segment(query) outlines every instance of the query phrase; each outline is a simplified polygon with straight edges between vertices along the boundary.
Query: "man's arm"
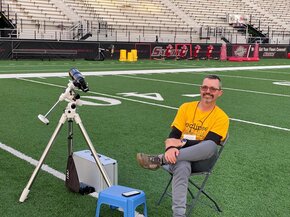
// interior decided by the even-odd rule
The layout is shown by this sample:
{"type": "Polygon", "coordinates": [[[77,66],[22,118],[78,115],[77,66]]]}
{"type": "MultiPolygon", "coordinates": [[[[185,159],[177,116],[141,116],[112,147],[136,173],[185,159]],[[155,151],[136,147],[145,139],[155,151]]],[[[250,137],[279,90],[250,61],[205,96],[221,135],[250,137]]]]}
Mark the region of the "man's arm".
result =
{"type": "Polygon", "coordinates": [[[175,164],[176,162],[176,157],[177,157],[179,153],[179,148],[184,145],[183,144],[181,141],[181,138],[182,132],[175,127],[173,126],[171,131],[168,137],[165,141],[165,160],[169,163],[175,164]]]}
{"type": "Polygon", "coordinates": [[[223,137],[213,132],[209,131],[204,140],[210,140],[214,141],[218,146],[221,142],[221,138],[223,137]]]}
{"type": "MultiPolygon", "coordinates": [[[[168,139],[165,140],[165,160],[170,163],[175,164],[176,162],[176,158],[179,154],[179,149],[181,148],[185,148],[199,143],[200,142],[202,141],[198,140],[187,140],[185,144],[181,140],[181,138],[182,132],[175,127],[173,126],[168,138],[168,139]]],[[[223,138],[219,135],[215,133],[210,131],[206,136],[204,140],[210,140],[214,142],[216,143],[214,144],[220,144],[221,138],[223,138]]]]}
{"type": "Polygon", "coordinates": [[[183,144],[180,139],[181,139],[182,132],[175,127],[173,126],[171,131],[168,137],[169,138],[165,140],[165,148],[167,151],[170,147],[174,148],[172,147],[179,147],[183,146],[183,144]]]}
{"type": "MultiPolygon", "coordinates": [[[[180,145],[180,141],[182,133],[182,132],[175,127],[173,126],[171,131],[169,135],[167,140],[165,141],[169,140],[170,141],[167,142],[171,144],[166,145],[166,148],[170,146],[170,145],[173,146],[179,147],[183,145],[185,146],[183,147],[188,147],[196,144],[202,141],[198,140],[188,140],[185,145],[182,142],[180,145]],[[171,140],[172,138],[175,140],[171,140]]],[[[215,133],[210,131],[206,136],[204,140],[211,140],[215,142],[215,143],[219,145],[221,141],[221,136],[215,133]]]]}
{"type": "MultiPolygon", "coordinates": [[[[219,145],[221,142],[221,138],[223,138],[219,135],[213,132],[209,131],[207,135],[206,136],[203,141],[210,140],[214,142],[215,142],[215,144],[219,145]]],[[[187,141],[183,147],[181,148],[184,148],[192,146],[201,142],[203,140],[187,140],[187,141]]]]}
{"type": "Polygon", "coordinates": [[[181,138],[182,132],[179,130],[174,126],[173,126],[171,131],[168,137],[168,138],[172,138],[179,139],[181,138]]]}

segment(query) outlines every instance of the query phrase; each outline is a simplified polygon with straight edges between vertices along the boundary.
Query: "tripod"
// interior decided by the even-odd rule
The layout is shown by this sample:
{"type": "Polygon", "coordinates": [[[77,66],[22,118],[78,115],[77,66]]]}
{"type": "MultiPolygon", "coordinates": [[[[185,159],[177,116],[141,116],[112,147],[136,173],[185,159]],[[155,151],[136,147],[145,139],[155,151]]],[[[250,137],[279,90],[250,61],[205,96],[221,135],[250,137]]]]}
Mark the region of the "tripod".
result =
{"type": "Polygon", "coordinates": [[[60,116],[59,122],[52,135],[38,163],[30,178],[19,199],[20,202],[24,202],[26,199],[30,191],[30,189],[46,157],[62,127],[67,120],[68,122],[68,153],[72,155],[73,137],[73,120],[79,126],[83,136],[87,143],[96,162],[96,164],[100,171],[108,187],[112,186],[111,182],[104,168],[100,161],[97,153],[83,125],[80,117],[76,110],[77,105],[79,100],[79,95],[77,96],[73,90],[75,87],[72,82],[70,82],[65,92],[60,96],[58,102],[50,110],[45,116],[39,115],[39,119],[48,125],[49,121],[45,118],[48,114],[60,101],[64,100],[69,101],[65,110],[61,117],[60,116]]]}

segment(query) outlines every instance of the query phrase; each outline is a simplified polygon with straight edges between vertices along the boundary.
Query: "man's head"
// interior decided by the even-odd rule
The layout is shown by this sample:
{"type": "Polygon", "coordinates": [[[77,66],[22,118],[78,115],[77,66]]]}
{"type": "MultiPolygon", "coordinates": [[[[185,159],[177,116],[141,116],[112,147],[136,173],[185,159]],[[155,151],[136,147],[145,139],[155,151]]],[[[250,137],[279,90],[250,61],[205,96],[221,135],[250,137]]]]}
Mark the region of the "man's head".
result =
{"type": "Polygon", "coordinates": [[[215,75],[209,75],[205,77],[202,84],[200,88],[201,101],[207,104],[215,104],[216,100],[223,94],[222,87],[222,83],[219,77],[215,75]]]}

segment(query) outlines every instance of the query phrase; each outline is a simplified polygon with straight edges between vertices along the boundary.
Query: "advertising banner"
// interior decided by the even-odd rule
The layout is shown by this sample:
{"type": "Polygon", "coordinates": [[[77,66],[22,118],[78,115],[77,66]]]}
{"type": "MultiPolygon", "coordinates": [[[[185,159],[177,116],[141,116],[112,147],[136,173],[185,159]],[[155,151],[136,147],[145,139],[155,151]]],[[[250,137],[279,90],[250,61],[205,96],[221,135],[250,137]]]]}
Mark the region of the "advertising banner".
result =
{"type": "Polygon", "coordinates": [[[250,45],[244,44],[246,45],[232,45],[232,56],[237,57],[247,57],[251,56],[252,53],[251,52],[250,45]]]}
{"type": "MultiPolygon", "coordinates": [[[[115,42],[69,41],[34,40],[2,40],[0,43],[0,59],[11,59],[15,57],[16,51],[27,52],[24,54],[16,54],[21,58],[39,58],[39,52],[43,51],[50,52],[53,58],[72,58],[67,54],[73,51],[73,59],[86,59],[97,60],[100,55],[100,49],[103,53],[104,60],[115,59],[120,59],[120,50],[127,50],[127,53],[133,49],[137,50],[138,59],[186,59],[207,59],[210,53],[210,59],[220,59],[221,44],[200,43],[200,44],[195,43],[191,44],[160,43],[119,43],[115,42]],[[37,51],[35,54],[32,52],[37,51]]],[[[281,45],[259,44],[259,58],[287,58],[290,51],[290,46],[287,44],[281,45]]],[[[227,56],[242,57],[252,57],[254,53],[255,44],[227,44],[227,56]]]]}
{"type": "Polygon", "coordinates": [[[259,54],[260,58],[287,58],[287,49],[288,47],[284,45],[261,45],[259,49],[259,54]]]}
{"type": "MultiPolygon", "coordinates": [[[[199,45],[199,50],[198,54],[196,58],[202,59],[207,57],[208,48],[210,44],[178,44],[177,49],[176,48],[176,44],[172,43],[173,44],[153,44],[151,45],[152,49],[151,54],[151,59],[165,58],[170,59],[175,59],[175,58],[180,56],[184,52],[185,59],[186,58],[195,57],[195,53],[194,55],[196,45],[199,45]],[[183,49],[184,45],[185,45],[187,49],[183,49]],[[192,53],[189,52],[191,51],[192,53]]],[[[220,52],[221,44],[212,44],[212,58],[219,58],[220,54],[220,52]]]]}

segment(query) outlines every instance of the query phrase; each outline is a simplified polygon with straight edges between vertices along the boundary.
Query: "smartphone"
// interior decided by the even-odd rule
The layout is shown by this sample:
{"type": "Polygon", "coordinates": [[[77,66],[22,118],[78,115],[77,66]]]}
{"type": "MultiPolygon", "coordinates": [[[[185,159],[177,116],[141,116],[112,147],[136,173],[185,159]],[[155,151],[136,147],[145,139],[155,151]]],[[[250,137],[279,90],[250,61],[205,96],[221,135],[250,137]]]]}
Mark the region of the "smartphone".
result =
{"type": "Polygon", "coordinates": [[[122,193],[123,196],[128,197],[140,194],[142,192],[135,190],[131,191],[122,193]]]}

